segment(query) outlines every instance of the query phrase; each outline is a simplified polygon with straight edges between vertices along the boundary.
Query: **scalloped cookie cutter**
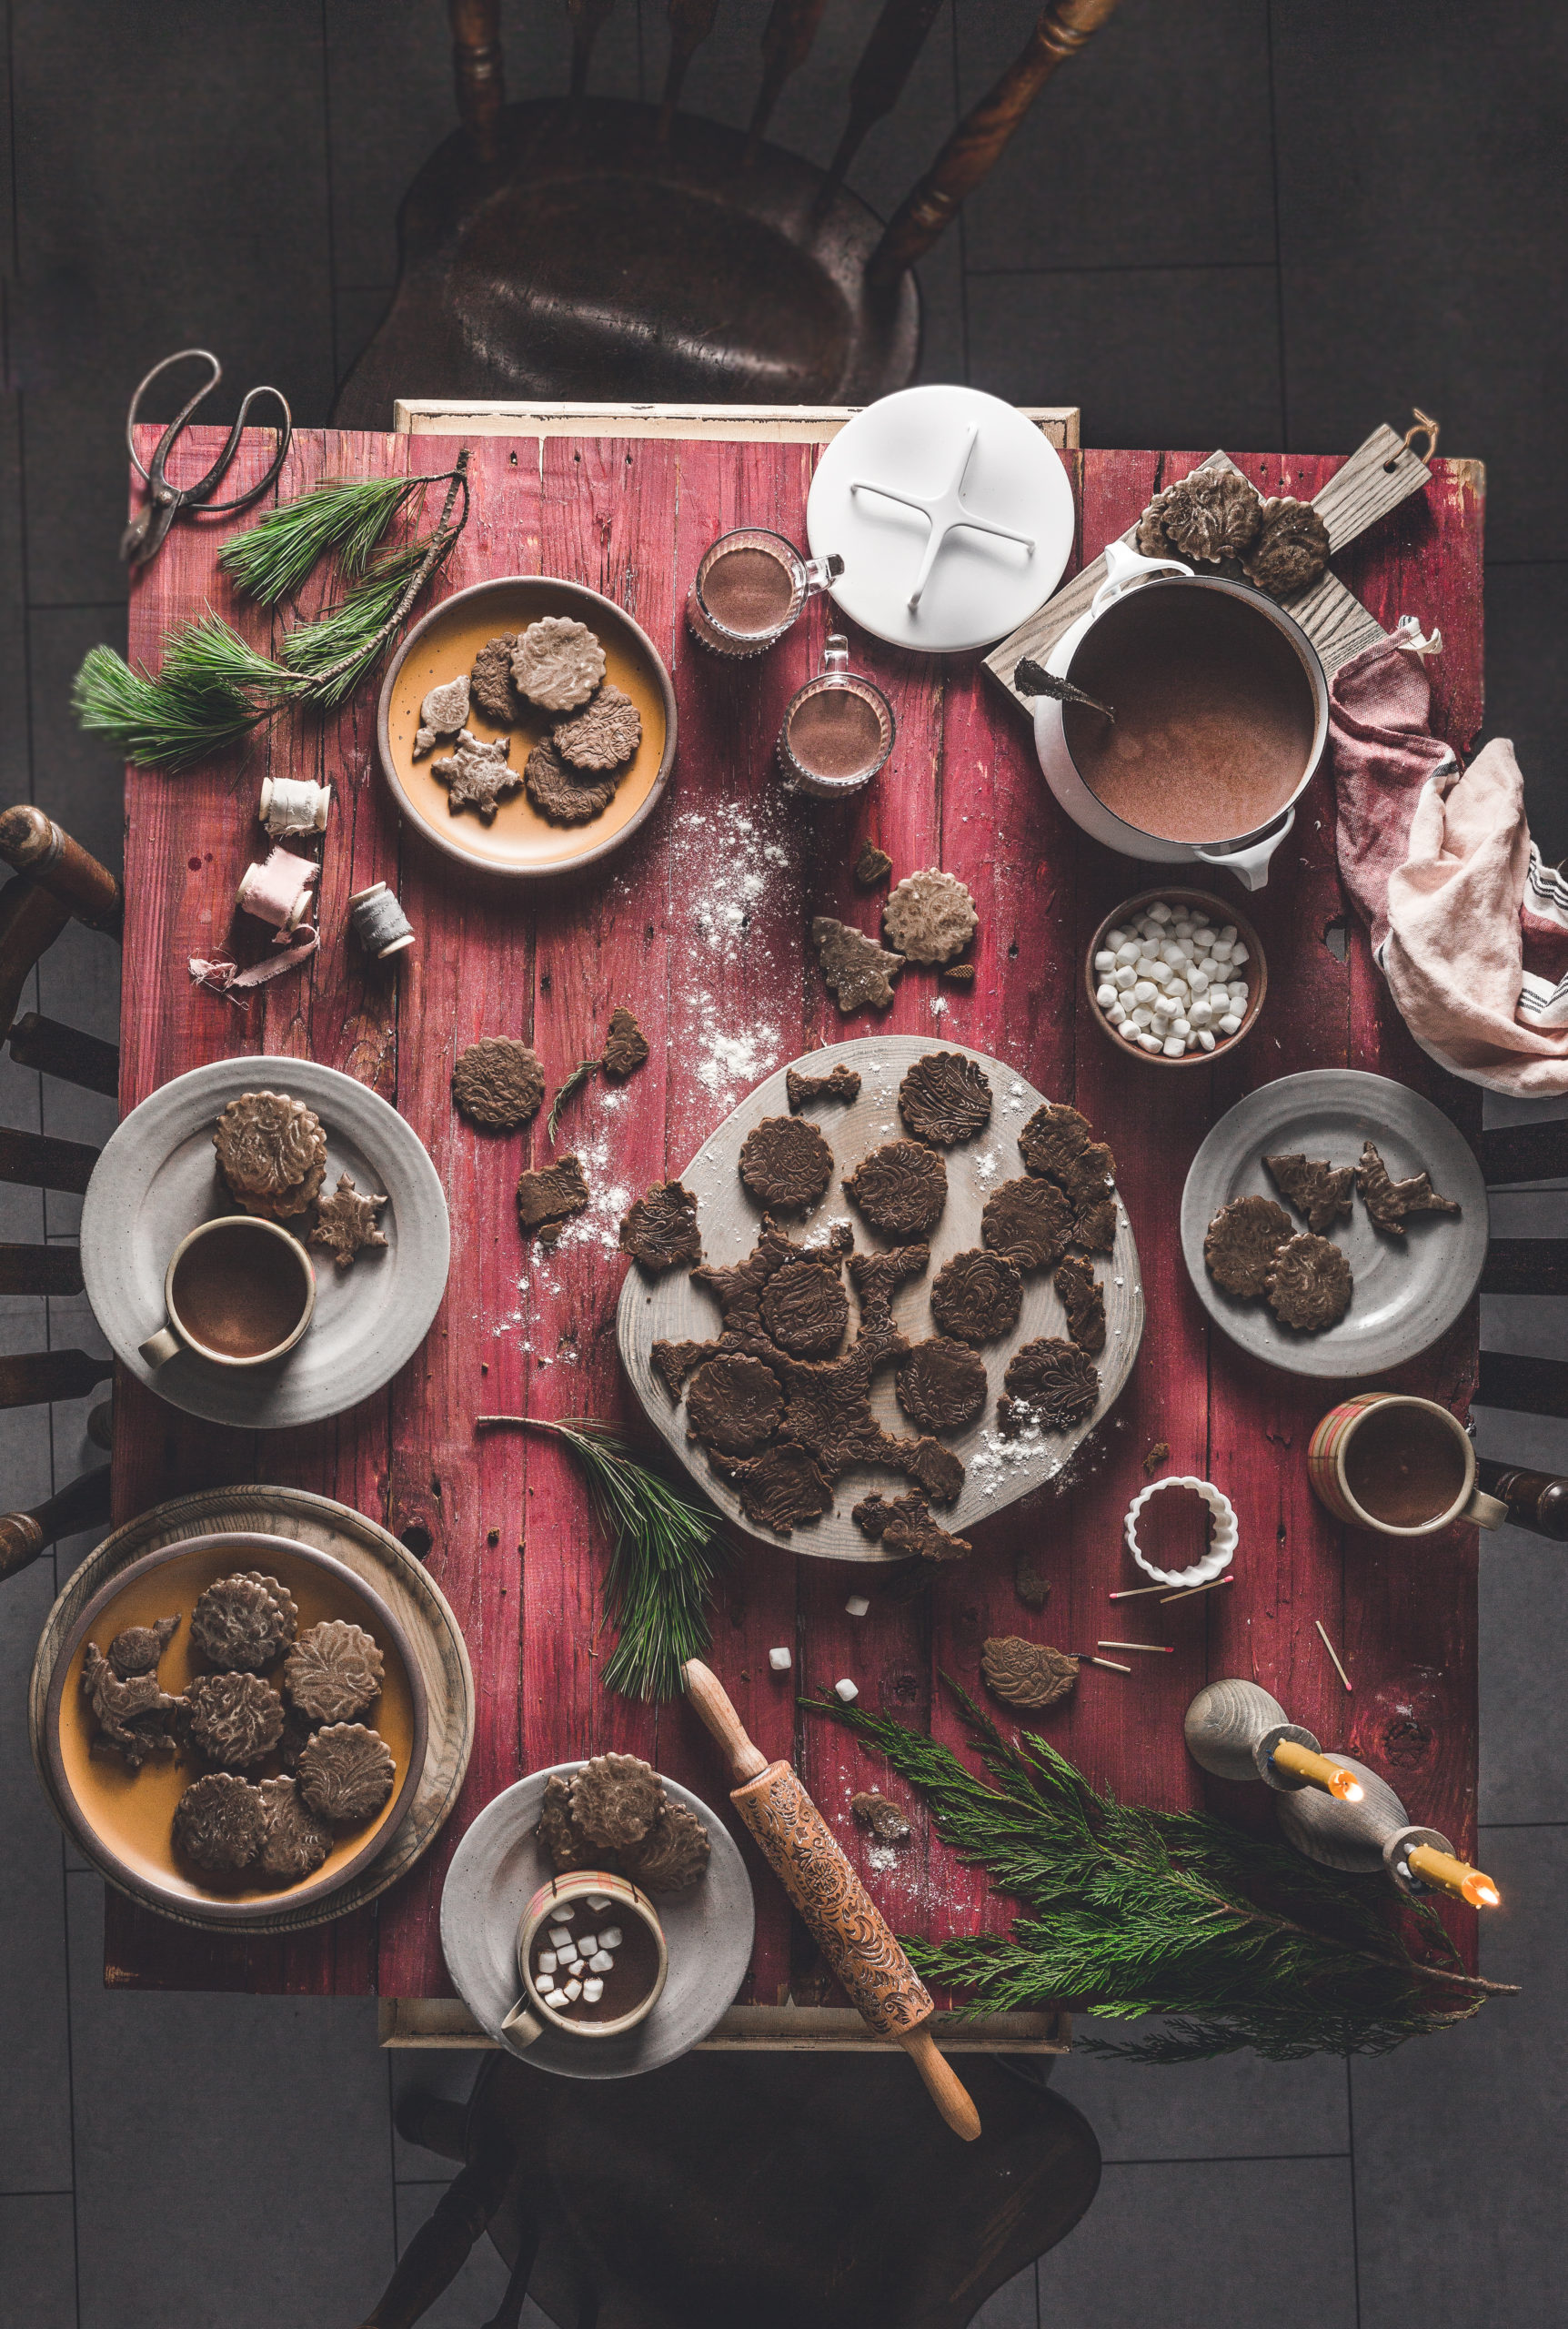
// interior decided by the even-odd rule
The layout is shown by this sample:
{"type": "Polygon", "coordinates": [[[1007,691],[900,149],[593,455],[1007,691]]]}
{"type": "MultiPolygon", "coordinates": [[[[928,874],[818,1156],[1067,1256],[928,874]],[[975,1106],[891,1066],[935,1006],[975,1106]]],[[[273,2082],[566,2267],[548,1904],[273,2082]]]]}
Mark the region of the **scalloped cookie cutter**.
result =
{"type": "Polygon", "coordinates": [[[1164,1477],[1152,1483],[1135,1497],[1124,1518],[1125,1543],[1138,1566],[1152,1579],[1174,1587],[1197,1586],[1213,1581],[1231,1563],[1239,1543],[1239,1523],[1233,1507],[1227,1497],[1211,1483],[1191,1476],[1164,1477]],[[1153,1497],[1171,1488],[1185,1488],[1195,1492],[1208,1507],[1212,1517],[1211,1547],[1203,1558],[1180,1572],[1156,1568],[1139,1546],[1136,1525],[1139,1517],[1153,1497]]]}

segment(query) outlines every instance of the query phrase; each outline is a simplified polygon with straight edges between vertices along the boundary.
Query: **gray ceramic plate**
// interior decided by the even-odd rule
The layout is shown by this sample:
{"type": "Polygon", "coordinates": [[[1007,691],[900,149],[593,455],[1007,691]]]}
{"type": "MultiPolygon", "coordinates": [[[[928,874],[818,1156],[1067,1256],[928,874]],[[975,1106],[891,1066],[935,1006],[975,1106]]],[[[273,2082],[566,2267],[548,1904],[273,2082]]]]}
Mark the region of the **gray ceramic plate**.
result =
{"type": "MultiPolygon", "coordinates": [[[[753,1945],[754,1909],[750,1884],[738,1847],[720,1820],[695,1795],[667,1778],[666,1792],[702,1820],[712,1840],[707,1876],[687,1893],[655,1901],[668,1944],[669,1970],[664,1992],[644,2022],[624,2037],[581,2042],[548,2030],[520,2057],[542,2069],[582,2078],[622,2078],[656,2069],[683,2054],[707,2036],[732,2002],[746,1974],[753,1945]]],[[[548,1859],[534,1837],[547,1780],[556,1772],[568,1777],[583,1767],[578,1760],[533,1773],[503,1791],[485,1808],[459,1842],[445,1880],[440,1912],[441,1941],[447,1969],[463,2001],[490,2036],[500,2041],[501,2023],[517,2001],[521,1986],[516,1958],[517,1931],[524,1908],[550,1873],[548,1859]]]]}
{"type": "Polygon", "coordinates": [[[1393,1081],[1358,1071],[1331,1070],[1284,1077],[1248,1094],[1214,1126],[1195,1156],[1184,1186],[1181,1219],[1183,1252],[1192,1283],[1208,1312],[1236,1343],[1254,1356],[1296,1375],[1339,1379],[1384,1373],[1430,1347],[1462,1313],[1478,1285],[1488,1244],[1487,1193],[1476,1158],[1453,1124],[1424,1098],[1393,1081]],[[1393,1179],[1428,1170],[1435,1190],[1462,1203],[1461,1216],[1412,1216],[1403,1240],[1375,1231],[1359,1200],[1332,1235],[1350,1257],[1355,1285],[1350,1307],[1337,1326],[1315,1336],[1298,1333],[1278,1322],[1266,1302],[1237,1302],[1215,1285],[1203,1260],[1204,1234],[1214,1214],[1234,1198],[1261,1194],[1281,1201],[1261,1161],[1265,1154],[1301,1154],[1337,1164],[1354,1163],[1368,1138],[1376,1144],[1393,1179]]]}
{"type": "Polygon", "coordinates": [[[83,1208],[80,1242],[85,1292],[99,1325],[123,1365],[172,1403],[208,1421],[270,1430],[314,1422],[343,1412],[378,1390],[416,1351],[430,1327],[445,1289],[451,1249],[447,1207],[435,1167],[417,1134],[387,1103],[351,1077],[309,1061],[248,1056],[213,1063],[170,1081],[133,1111],[110,1138],[94,1171],[83,1208]],[[388,1249],[364,1251],[348,1270],[339,1272],[326,1251],[312,1248],[319,1292],[313,1323],[297,1348],[273,1368],[229,1371],[184,1352],[155,1373],[140,1357],[137,1346],[164,1323],[163,1281],[169,1255],[183,1235],[204,1219],[234,1210],[217,1176],[211,1139],[217,1114],[233,1097],[264,1088],[303,1099],[321,1119],[328,1143],[326,1192],[347,1171],[360,1192],[384,1193],[389,1200],[379,1219],[388,1249]]]}

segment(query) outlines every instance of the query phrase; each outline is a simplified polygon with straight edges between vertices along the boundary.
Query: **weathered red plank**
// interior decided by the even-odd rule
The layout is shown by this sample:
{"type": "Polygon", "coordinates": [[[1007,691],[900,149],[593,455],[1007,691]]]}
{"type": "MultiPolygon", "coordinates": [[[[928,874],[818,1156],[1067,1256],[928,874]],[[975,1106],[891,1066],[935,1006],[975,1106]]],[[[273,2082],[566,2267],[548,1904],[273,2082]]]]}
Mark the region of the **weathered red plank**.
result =
{"type": "MultiPolygon", "coordinates": [[[[436,1931],[440,1877],[467,1820],[524,1769],[608,1744],[647,1751],[711,1800],[723,1792],[710,1748],[679,1710],[636,1710],[601,1691],[604,1551],[574,1468],[546,1442],[471,1433],[477,1412],[626,1412],[612,1346],[621,1275],[609,1199],[549,1257],[524,1255],[511,1202],[517,1170],[546,1143],[477,1135],[453,1114],[447,1084],[455,1050],[482,1032],[528,1034],[555,1078],[596,1044],[615,1001],[636,1008],[656,1055],[619,1097],[594,1085],[570,1104],[558,1146],[584,1149],[604,1189],[677,1172],[758,1077],[800,1050],[879,1023],[839,1019],[805,943],[814,911],[875,928],[879,907],[849,876],[862,835],[889,849],[898,874],[940,862],[969,882],[981,911],[971,993],[910,969],[883,1024],[985,1048],[1082,1107],[1111,1144],[1141,1251],[1149,1319],[1141,1365],[1067,1495],[1042,1495],[980,1528],[974,1562],[919,1602],[849,1618],[842,1603],[868,1573],[748,1542],[720,1602],[714,1653],[752,1734],[769,1753],[799,1753],[811,1788],[899,1925],[940,1936],[1007,1913],[924,1830],[892,1870],[877,1869],[847,1820],[848,1792],[886,1774],[834,1727],[796,1719],[794,1697],[853,1674],[863,1700],[961,1736],[936,1672],[972,1681],[982,1636],[1014,1629],[1084,1649],[1102,1633],[1176,1640],[1180,1653],[1125,1678],[1092,1673],[1044,1729],[1099,1781],[1151,1802],[1205,1800],[1179,1745],[1181,1708],[1206,1674],[1257,1673],[1301,1719],[1352,1745],[1465,1848],[1474,1786],[1473,1548],[1466,1537],[1423,1553],[1419,1593],[1406,1564],[1332,1529],[1306,1490],[1302,1447],[1332,1394],[1241,1366],[1187,1285],[1173,1226],[1183,1172],[1210,1123],[1268,1076],[1353,1060],[1425,1089],[1470,1129],[1474,1099],[1414,1052],[1356,940],[1342,963],[1322,941],[1340,911],[1327,780],[1314,785],[1251,914],[1269,952],[1273,999],[1253,1040],[1208,1073],[1168,1077],[1123,1059],[1090,1022],[1078,972],[1100,915],[1146,882],[1143,871],[1077,834],[1042,787],[1027,728],[966,658],[928,664],[855,636],[853,658],[894,700],[900,734],[890,769],[859,802],[835,808],[782,791],[771,750],[788,695],[816,665],[831,610],[818,603],[772,657],[731,668],[700,653],[683,632],[682,597],[702,549],[726,524],[765,522],[801,540],[809,448],[700,442],[484,439],[474,449],[474,519],[441,590],[499,572],[558,571],[603,590],[639,616],[675,669],[682,740],[676,782],[650,827],[598,877],[537,897],[452,868],[396,822],[373,759],[371,691],[324,731],[286,727],[250,758],[171,779],[130,774],[126,1104],[198,1060],[258,1048],[325,1059],[392,1097],[435,1156],[455,1221],[453,1283],[428,1344],[385,1396],[285,1447],[206,1432],[139,1393],[123,1401],[118,1477],[126,1511],[205,1479],[293,1478],[373,1511],[421,1545],[465,1627],[481,1693],[474,1767],[447,1836],[377,1911],[282,1947],[210,1941],[112,1903],[109,1961],[126,1983],[437,1993],[447,1987],[436,1931]],[[222,950],[237,873],[260,842],[252,811],[266,751],[280,771],[331,774],[340,790],[326,853],[322,956],[246,1016],[186,985],[185,955],[222,950]],[[1142,1618],[1104,1595],[1131,1578],[1120,1522],[1151,1440],[1227,1487],[1243,1517],[1237,1585],[1205,1603],[1142,1618]],[[395,877],[420,941],[393,973],[366,967],[341,929],[351,888],[395,877]],[[1040,1617],[1019,1603],[1011,1578],[1018,1548],[1031,1548],[1053,1588],[1040,1617]],[[1311,1621],[1333,1628],[1359,1684],[1351,1725],[1311,1621]],[[794,1675],[771,1677],[766,1652],[791,1643],[794,1675]]],[[[1479,511],[1471,470],[1442,462],[1431,488],[1345,558],[1343,573],[1386,624],[1407,609],[1445,630],[1433,716],[1462,743],[1480,721],[1479,511]]],[[[133,597],[134,649],[209,598],[260,639],[266,630],[213,580],[211,539],[179,529],[133,597]]],[[[1083,456],[1080,549],[1091,557],[1192,454],[1083,456]]],[[[457,444],[300,434],[283,491],[326,473],[446,465],[457,444]]],[[[748,1995],[772,2003],[810,1961],[803,1933],[755,1860],[759,1933],[748,1995]]],[[[1474,1360],[1473,1322],[1401,1377],[1462,1406],[1474,1360]]],[[[1237,456],[1263,489],[1315,493],[1336,461],[1237,456]]],[[[1016,1168],[1004,1094],[994,1133],[1000,1179],[1016,1168]]],[[[1226,1806],[1252,1820],[1268,1810],[1232,1790],[1226,1806]]]]}

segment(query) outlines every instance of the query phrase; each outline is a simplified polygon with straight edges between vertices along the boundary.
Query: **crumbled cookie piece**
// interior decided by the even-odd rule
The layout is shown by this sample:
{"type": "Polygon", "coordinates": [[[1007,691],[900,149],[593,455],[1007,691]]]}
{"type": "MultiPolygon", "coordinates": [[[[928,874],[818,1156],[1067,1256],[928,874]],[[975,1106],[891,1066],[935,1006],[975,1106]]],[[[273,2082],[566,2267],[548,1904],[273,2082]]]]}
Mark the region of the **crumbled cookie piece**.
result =
{"type": "Polygon", "coordinates": [[[578,1157],[574,1152],[547,1168],[526,1170],[518,1178],[517,1202],[520,1226],[525,1235],[532,1235],[548,1225],[559,1225],[587,1209],[589,1192],[578,1157]]]}
{"type": "Polygon", "coordinates": [[[1067,1313],[1069,1333],[1074,1343],[1092,1356],[1104,1349],[1107,1326],[1103,1289],[1095,1277],[1091,1265],[1074,1255],[1064,1259],[1055,1272],[1053,1286],[1067,1313]]]}
{"type": "Polygon", "coordinates": [[[862,1533],[900,1557],[913,1557],[932,1569],[966,1558],[973,1551],[970,1542],[941,1528],[930,1515],[925,1497],[914,1492],[890,1501],[873,1492],[852,1507],[851,1517],[862,1533]]]}
{"type": "Polygon", "coordinates": [[[861,931],[828,916],[817,916],[812,923],[811,933],[824,980],[834,994],[841,1013],[847,1016],[863,1006],[883,1009],[892,1004],[894,982],[904,966],[904,955],[883,949],[861,931]]]}
{"type": "Polygon", "coordinates": [[[493,1036],[481,1038],[468,1044],[457,1057],[451,1078],[452,1099],[457,1109],[468,1121],[488,1130],[516,1130],[530,1123],[542,1103],[546,1085],[542,1064],[532,1047],[518,1039],[493,1036]]]}
{"type": "Polygon", "coordinates": [[[908,1818],[897,1805],[875,1790],[856,1792],[850,1799],[850,1811],[857,1823],[869,1832],[877,1843],[887,1847],[909,1842],[911,1831],[908,1818]]]}
{"type": "Polygon", "coordinates": [[[858,885],[868,890],[877,887],[890,875],[892,861],[887,853],[867,838],[862,844],[853,869],[853,877],[858,885]]]}
{"type": "Polygon", "coordinates": [[[786,1071],[788,1107],[793,1114],[808,1103],[823,1100],[848,1104],[859,1099],[861,1088],[861,1076],[839,1061],[827,1076],[814,1076],[804,1074],[792,1067],[786,1071]]]}

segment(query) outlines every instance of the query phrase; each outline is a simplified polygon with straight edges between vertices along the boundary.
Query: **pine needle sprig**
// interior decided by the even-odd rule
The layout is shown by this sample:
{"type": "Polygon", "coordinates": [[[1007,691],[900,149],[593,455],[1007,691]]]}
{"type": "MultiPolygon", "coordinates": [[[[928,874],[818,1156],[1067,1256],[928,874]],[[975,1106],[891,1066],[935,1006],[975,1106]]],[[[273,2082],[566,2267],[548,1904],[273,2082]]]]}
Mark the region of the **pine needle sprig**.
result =
{"type": "Polygon", "coordinates": [[[288,670],[317,681],[319,699],[325,708],[332,708],[348,693],[380,654],[387,626],[409,582],[423,564],[427,545],[420,541],[384,554],[363,579],[334,607],[316,620],[295,627],[281,642],[280,660],[288,670]]]}
{"type": "Polygon", "coordinates": [[[1357,1882],[1203,1813],[1156,1812],[1100,1792],[1038,1734],[1009,1743],[967,1694],[950,1682],[979,1745],[983,1778],[927,1736],[869,1710],[811,1703],[878,1747],[929,1802],[939,1835],[1025,1907],[1009,1933],[904,1945],[924,1977],[970,1992],[970,2014],[1074,2001],[1099,2017],[1175,2016],[1156,2033],[1124,2043],[1089,2040],[1089,2052],[1162,2065],[1201,2060],[1250,2046],[1269,2060],[1292,2061],[1320,2052],[1377,2053],[1470,2018],[1501,1986],[1466,1973],[1439,1919],[1418,1903],[1412,1922],[1426,1953],[1413,1954],[1390,1911],[1382,1878],[1357,1882]]]}
{"type": "Polygon", "coordinates": [[[603,1064],[602,1058],[582,1059],[564,1080],[555,1095],[547,1118],[547,1139],[553,1147],[562,1107],[603,1064]]]}
{"type": "Polygon", "coordinates": [[[482,1417],[476,1427],[507,1424],[552,1434],[566,1443],[583,1469],[595,1510],[614,1542],[604,1597],[605,1619],[618,1632],[617,1645],[604,1670],[605,1685],[629,1698],[646,1700],[681,1696],[680,1669],[689,1659],[705,1657],[712,1642],[709,1609],[713,1589],[729,1557],[719,1514],[705,1498],[642,1464],[633,1456],[615,1425],[598,1419],[576,1417],[558,1422],[523,1417],[482,1417]]]}
{"type": "Polygon", "coordinates": [[[329,480],[276,508],[222,548],[218,562],[240,591],[268,607],[297,592],[323,557],[336,549],[343,572],[351,579],[363,573],[387,529],[428,480],[391,479],[329,480]]]}

